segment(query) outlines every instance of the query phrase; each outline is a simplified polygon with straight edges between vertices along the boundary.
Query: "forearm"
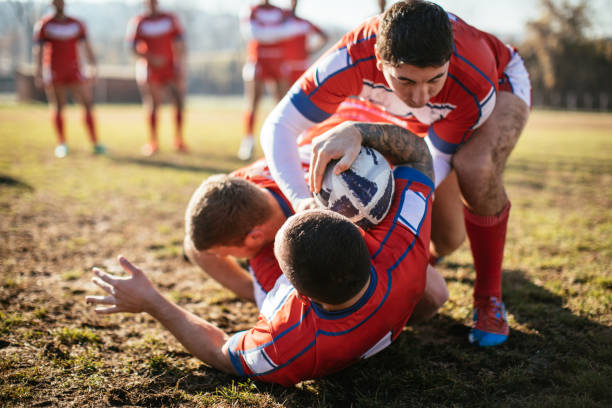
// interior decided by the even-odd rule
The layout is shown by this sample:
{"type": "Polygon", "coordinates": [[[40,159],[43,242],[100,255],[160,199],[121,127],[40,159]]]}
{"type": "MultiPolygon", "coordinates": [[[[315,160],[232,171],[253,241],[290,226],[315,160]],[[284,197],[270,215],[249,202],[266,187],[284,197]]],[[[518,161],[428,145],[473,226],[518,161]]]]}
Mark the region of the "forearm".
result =
{"type": "Polygon", "coordinates": [[[424,139],[418,136],[406,129],[392,124],[380,123],[369,123],[355,122],[354,125],[358,130],[362,137],[362,144],[374,148],[384,155],[393,165],[408,165],[422,172],[433,180],[434,178],[432,158],[424,139]]]}
{"type": "Polygon", "coordinates": [[[232,364],[228,355],[223,351],[223,347],[229,336],[214,325],[202,319],[174,304],[159,294],[152,307],[147,312],[158,321],[177,338],[178,341],[194,356],[204,362],[222,371],[233,374],[237,374],[232,364]]]}
{"type": "Polygon", "coordinates": [[[220,257],[193,249],[186,251],[190,260],[195,263],[211,277],[227,288],[231,290],[243,299],[254,300],[253,285],[253,279],[251,275],[241,267],[235,259],[228,257],[220,257]]]}
{"type": "Polygon", "coordinates": [[[272,175],[281,190],[294,206],[301,200],[311,198],[311,193],[304,177],[304,173],[298,151],[297,138],[303,131],[315,124],[307,119],[296,110],[288,96],[286,95],[265,120],[261,133],[261,145],[272,175]]]}
{"type": "Polygon", "coordinates": [[[86,56],[90,65],[90,66],[95,67],[96,65],[96,60],[95,55],[91,46],[89,42],[85,42],[85,50],[86,56]]]}
{"type": "Polygon", "coordinates": [[[34,53],[35,69],[35,73],[39,74],[42,70],[42,46],[38,43],[34,48],[33,55],[34,53]]]}

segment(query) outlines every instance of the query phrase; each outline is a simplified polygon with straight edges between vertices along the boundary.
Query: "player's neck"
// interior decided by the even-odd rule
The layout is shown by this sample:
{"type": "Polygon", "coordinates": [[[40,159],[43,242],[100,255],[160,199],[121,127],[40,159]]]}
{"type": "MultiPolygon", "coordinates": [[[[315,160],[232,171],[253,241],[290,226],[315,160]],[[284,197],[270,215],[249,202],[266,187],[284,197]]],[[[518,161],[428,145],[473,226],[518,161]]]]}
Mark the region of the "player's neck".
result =
{"type": "Polygon", "coordinates": [[[66,19],[66,16],[62,10],[62,12],[58,12],[56,11],[53,19],[62,20],[66,19]]]}
{"type": "Polygon", "coordinates": [[[267,194],[269,204],[272,209],[272,213],[268,220],[265,222],[264,227],[266,231],[267,239],[268,242],[273,242],[277,231],[283,225],[287,218],[280,205],[273,195],[268,190],[264,189],[267,194]]]}
{"type": "Polygon", "coordinates": [[[353,297],[347,301],[343,303],[338,305],[334,305],[328,304],[321,302],[317,302],[327,311],[337,311],[347,309],[349,308],[359,301],[369,287],[371,277],[369,277],[367,281],[360,291],[353,297]]]}

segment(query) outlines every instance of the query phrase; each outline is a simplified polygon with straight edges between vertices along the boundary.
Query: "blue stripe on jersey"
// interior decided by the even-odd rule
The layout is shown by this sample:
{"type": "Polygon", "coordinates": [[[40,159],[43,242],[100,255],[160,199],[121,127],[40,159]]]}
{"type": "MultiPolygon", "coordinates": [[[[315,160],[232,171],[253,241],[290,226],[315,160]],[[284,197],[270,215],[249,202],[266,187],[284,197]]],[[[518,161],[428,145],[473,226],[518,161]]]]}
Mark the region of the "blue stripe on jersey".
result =
{"type": "Polygon", "coordinates": [[[435,131],[431,125],[428,130],[428,135],[434,147],[440,151],[446,154],[453,154],[459,149],[459,144],[454,144],[446,141],[440,138],[435,132],[435,131]]]}
{"type": "Polygon", "coordinates": [[[493,81],[481,70],[465,57],[461,55],[457,52],[456,45],[453,45],[453,54],[458,58],[463,61],[469,66],[472,68],[490,83],[493,88],[495,88],[495,85],[493,81]]]}
{"type": "Polygon", "coordinates": [[[363,296],[355,304],[350,307],[346,309],[335,311],[328,311],[324,309],[319,305],[311,300],[311,304],[315,313],[316,313],[318,317],[328,320],[334,320],[343,318],[348,316],[363,306],[372,295],[376,287],[378,278],[376,272],[371,264],[370,273],[370,281],[367,289],[363,296]]]}
{"type": "Polygon", "coordinates": [[[233,352],[236,348],[237,343],[238,339],[245,331],[241,331],[236,333],[229,339],[228,354],[233,365],[239,375],[243,376],[247,373],[244,372],[238,352],[233,352]]]}
{"type": "Polygon", "coordinates": [[[286,291],[288,292],[278,301],[277,302],[273,310],[269,313],[264,314],[263,311],[261,312],[268,320],[272,320],[273,318],[283,305],[287,298],[292,294],[295,289],[295,288],[286,291]]]}
{"type": "Polygon", "coordinates": [[[373,89],[383,89],[388,92],[393,94],[393,90],[387,87],[382,84],[374,84],[373,82],[366,80],[364,80],[362,81],[363,85],[367,86],[373,89]]]}
{"type": "Polygon", "coordinates": [[[285,200],[278,194],[273,190],[269,188],[266,188],[267,192],[268,190],[276,200],[280,206],[283,212],[286,217],[289,217],[294,214],[291,208],[285,200]]]}
{"type": "MultiPolygon", "coordinates": [[[[426,199],[427,200],[433,190],[433,185],[432,181],[418,170],[405,166],[397,167],[404,170],[398,170],[396,177],[394,169],[394,176],[397,178],[402,178],[407,177],[406,179],[410,181],[403,189],[401,196],[401,200],[394,218],[393,223],[386,235],[382,240],[379,248],[372,257],[373,260],[382,250],[385,244],[391,235],[396,226],[401,215],[401,209],[404,203],[407,191],[413,181],[423,183],[430,187],[431,189],[426,199]],[[415,177],[415,179],[411,181],[410,177],[415,177]],[[406,172],[405,175],[402,173],[406,172]]],[[[415,239],[419,235],[421,223],[415,233],[415,239]]],[[[422,219],[425,219],[426,213],[425,212],[422,219]]]]}
{"type": "MultiPolygon", "coordinates": [[[[482,116],[482,109],[480,103],[477,96],[472,92],[455,76],[449,73],[448,77],[452,78],[461,88],[473,98],[478,109],[478,117],[474,123],[475,124],[470,127],[471,130],[479,121],[482,116]]],[[[466,139],[465,138],[469,132],[469,131],[464,134],[462,142],[466,139]]]]}
{"type": "Polygon", "coordinates": [[[326,112],[316,106],[309,98],[300,87],[296,85],[292,89],[292,93],[290,99],[296,109],[305,117],[311,121],[317,123],[321,122],[330,117],[332,114],[326,112]],[[294,90],[297,89],[297,92],[294,90]]]}
{"type": "Polygon", "coordinates": [[[341,73],[356,66],[357,65],[362,62],[368,61],[376,58],[374,54],[373,56],[366,57],[355,61],[351,63],[350,58],[347,58],[346,64],[343,68],[339,69],[332,73],[326,76],[323,81],[319,81],[318,74],[318,70],[317,68],[316,77],[317,86],[308,96],[314,95],[321,87],[326,82],[336,75],[341,73]]]}
{"type": "Polygon", "coordinates": [[[395,179],[400,179],[419,182],[420,183],[429,186],[433,191],[434,187],[434,182],[430,178],[420,171],[411,167],[404,165],[397,165],[393,171],[395,179]]]}

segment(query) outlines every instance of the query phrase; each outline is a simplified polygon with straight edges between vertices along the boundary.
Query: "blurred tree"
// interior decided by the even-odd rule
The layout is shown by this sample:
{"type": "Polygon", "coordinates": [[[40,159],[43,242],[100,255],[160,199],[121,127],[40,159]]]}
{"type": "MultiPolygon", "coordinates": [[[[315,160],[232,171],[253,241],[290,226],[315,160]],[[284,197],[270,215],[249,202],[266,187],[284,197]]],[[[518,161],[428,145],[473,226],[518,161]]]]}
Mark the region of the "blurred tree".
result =
{"type": "Polygon", "coordinates": [[[612,67],[612,43],[610,39],[593,39],[588,36],[588,31],[591,26],[589,0],[582,0],[575,4],[567,0],[558,1],[552,0],[540,0],[542,12],[539,18],[528,23],[526,39],[521,47],[521,54],[524,58],[530,73],[534,92],[535,100],[545,104],[553,104],[565,102],[573,107],[577,106],[591,108],[600,103],[600,95],[612,93],[612,84],[609,78],[612,67]]]}
{"type": "Polygon", "coordinates": [[[19,1],[15,0],[8,0],[8,3],[13,10],[14,16],[20,30],[19,38],[22,38],[23,43],[18,43],[18,57],[14,59],[14,63],[17,64],[24,62],[32,62],[33,31],[34,25],[37,20],[41,5],[36,3],[32,0],[23,0],[19,1]]]}

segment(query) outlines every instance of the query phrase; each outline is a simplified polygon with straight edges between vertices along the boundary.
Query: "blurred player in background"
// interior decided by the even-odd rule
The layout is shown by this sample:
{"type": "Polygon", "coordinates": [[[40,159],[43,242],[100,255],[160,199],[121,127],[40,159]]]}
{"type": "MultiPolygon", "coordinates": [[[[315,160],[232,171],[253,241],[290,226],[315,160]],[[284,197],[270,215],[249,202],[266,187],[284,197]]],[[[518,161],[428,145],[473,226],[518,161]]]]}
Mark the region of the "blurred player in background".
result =
{"type": "Polygon", "coordinates": [[[297,22],[301,22],[306,26],[307,30],[291,37],[285,40],[284,45],[284,62],[283,69],[289,85],[293,84],[305,71],[310,66],[309,55],[317,53],[324,46],[328,39],[327,35],[320,28],[308,21],[296,16],[296,10],[299,0],[291,0],[291,8],[288,10],[286,19],[288,24],[292,24],[293,21],[297,22]],[[310,36],[315,39],[314,46],[309,49],[310,36]]]}
{"type": "Polygon", "coordinates": [[[91,90],[91,85],[81,70],[78,53],[78,43],[83,45],[90,69],[89,75],[92,81],[96,73],[96,63],[94,54],[87,35],[84,23],[64,14],[64,0],[55,0],[51,2],[56,12],[52,15],[45,17],[36,23],[34,33],[35,84],[39,87],[44,86],[48,101],[53,105],[53,121],[56,131],[58,143],[55,149],[55,156],[59,158],[65,157],[68,153],[64,125],[63,110],[67,102],[67,94],[69,90],[76,99],[84,106],[84,120],[89,137],[93,146],[93,154],[105,154],[105,149],[98,141],[93,111],[93,104],[91,90]]]}
{"type": "Polygon", "coordinates": [[[187,152],[187,147],[183,138],[183,121],[186,87],[186,50],[183,29],[177,17],[173,14],[159,10],[157,0],[146,0],[148,11],[141,15],[134,17],[130,22],[128,28],[127,39],[134,53],[138,58],[136,65],[136,78],[145,104],[148,110],[148,117],[150,134],[148,143],[143,146],[142,153],[147,156],[155,154],[159,150],[158,133],[158,111],[163,101],[165,91],[170,90],[175,108],[175,128],[174,145],[178,152],[187,152]]]}
{"type": "Polygon", "coordinates": [[[266,83],[272,83],[275,98],[279,101],[287,91],[289,84],[283,71],[285,55],[285,48],[284,41],[293,36],[308,32],[311,28],[306,22],[287,17],[288,13],[284,10],[271,4],[268,0],[263,0],[257,4],[243,9],[240,18],[241,31],[247,42],[247,51],[246,62],[242,71],[247,107],[244,117],[244,136],[237,155],[240,160],[251,160],[254,148],[254,141],[253,132],[257,109],[265,87],[266,83]]]}
{"type": "Polygon", "coordinates": [[[493,346],[504,342],[510,334],[504,305],[501,299],[502,263],[510,205],[502,180],[504,166],[527,121],[531,100],[531,88],[528,73],[518,52],[490,34],[481,31],[429,1],[413,0],[395,3],[381,15],[369,19],[352,31],[320,58],[292,88],[266,120],[261,133],[262,147],[272,173],[280,188],[298,212],[315,206],[311,192],[318,191],[325,167],[331,159],[341,159],[336,168],[337,172],[345,170],[359,153],[361,136],[349,125],[332,129],[313,143],[310,186],[304,183],[297,155],[297,137],[301,132],[330,117],[343,102],[356,97],[367,101],[404,123],[411,132],[425,136],[434,160],[436,187],[432,223],[432,261],[453,251],[469,236],[476,274],[474,289],[474,319],[468,340],[481,346],[493,346]]]}

